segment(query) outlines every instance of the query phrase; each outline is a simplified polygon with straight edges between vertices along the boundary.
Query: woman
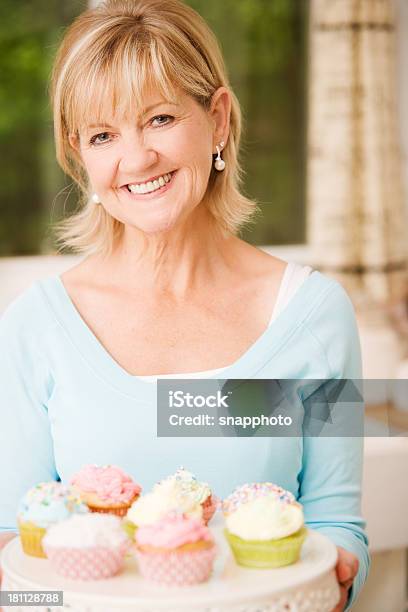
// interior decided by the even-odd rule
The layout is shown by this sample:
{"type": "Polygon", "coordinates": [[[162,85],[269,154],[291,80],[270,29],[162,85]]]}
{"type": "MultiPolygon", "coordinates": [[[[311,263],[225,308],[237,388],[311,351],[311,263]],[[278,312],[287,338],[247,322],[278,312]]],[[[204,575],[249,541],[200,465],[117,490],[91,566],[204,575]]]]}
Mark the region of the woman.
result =
{"type": "Polygon", "coordinates": [[[337,572],[342,594],[337,610],[352,602],[364,582],[368,566],[367,543],[359,510],[362,446],[358,438],[159,438],[156,434],[156,377],[263,378],[360,378],[361,370],[358,336],[352,306],[341,286],[320,274],[265,254],[236,237],[238,229],[254,213],[254,204],[239,192],[238,150],[240,135],[240,107],[229,86],[219,48],[212,32],[196,13],[178,0],[109,0],[99,8],[82,14],[67,31],[55,62],[52,85],[57,155],[60,165],[79,184],[84,197],[81,209],[60,227],[60,241],[86,255],[79,264],[61,276],[39,281],[9,307],[0,324],[3,440],[1,463],[13,466],[13,481],[3,472],[0,524],[4,532],[15,528],[15,504],[27,488],[40,481],[60,478],[64,481],[85,463],[119,464],[147,488],[183,463],[212,484],[216,493],[226,496],[235,485],[248,481],[272,480],[292,491],[304,505],[307,524],[331,537],[340,549],[337,572]]]}

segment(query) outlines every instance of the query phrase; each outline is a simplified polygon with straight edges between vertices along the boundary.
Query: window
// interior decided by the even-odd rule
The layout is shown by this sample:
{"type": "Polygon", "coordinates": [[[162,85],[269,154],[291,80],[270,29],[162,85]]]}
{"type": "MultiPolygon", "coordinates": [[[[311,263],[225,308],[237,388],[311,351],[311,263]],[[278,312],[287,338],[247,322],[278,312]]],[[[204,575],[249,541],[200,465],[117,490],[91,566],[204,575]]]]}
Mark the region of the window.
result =
{"type": "MultiPolygon", "coordinates": [[[[286,244],[304,241],[305,207],[305,132],[306,0],[187,0],[213,27],[224,51],[232,85],[242,105],[245,122],[242,161],[246,171],[245,192],[258,200],[262,212],[254,225],[244,231],[244,237],[254,244],[286,244]]],[[[33,0],[25,2],[3,0],[0,4],[0,138],[1,175],[0,186],[0,255],[14,255],[52,252],[53,245],[50,225],[75,208],[77,193],[70,179],[62,174],[55,161],[51,117],[47,94],[47,82],[53,57],[63,30],[87,4],[80,0],[33,0]]]]}

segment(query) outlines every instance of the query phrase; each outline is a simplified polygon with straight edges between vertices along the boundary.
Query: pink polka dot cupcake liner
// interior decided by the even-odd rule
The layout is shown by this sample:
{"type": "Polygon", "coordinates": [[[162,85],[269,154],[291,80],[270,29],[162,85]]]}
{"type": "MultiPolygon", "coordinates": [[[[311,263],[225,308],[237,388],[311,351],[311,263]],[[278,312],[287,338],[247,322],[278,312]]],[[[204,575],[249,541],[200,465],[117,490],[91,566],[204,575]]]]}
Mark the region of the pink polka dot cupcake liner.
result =
{"type": "Polygon", "coordinates": [[[168,586],[187,586],[196,584],[207,581],[211,575],[214,559],[216,555],[215,545],[210,548],[193,551],[179,552],[147,552],[138,550],[136,554],[141,575],[148,580],[168,586]]]}
{"type": "Polygon", "coordinates": [[[114,549],[102,547],[78,548],[45,546],[45,551],[56,572],[64,577],[76,580],[96,580],[105,579],[114,576],[122,569],[125,555],[127,550],[127,546],[114,549]]]}

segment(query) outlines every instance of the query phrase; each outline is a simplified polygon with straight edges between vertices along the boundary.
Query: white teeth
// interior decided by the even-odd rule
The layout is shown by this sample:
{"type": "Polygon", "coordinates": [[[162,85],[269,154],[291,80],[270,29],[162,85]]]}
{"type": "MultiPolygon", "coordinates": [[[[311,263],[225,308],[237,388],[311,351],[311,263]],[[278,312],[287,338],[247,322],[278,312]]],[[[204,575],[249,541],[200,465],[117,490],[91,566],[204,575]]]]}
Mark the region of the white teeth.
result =
{"type": "Polygon", "coordinates": [[[168,183],[171,179],[171,172],[161,176],[153,181],[148,181],[147,183],[135,184],[129,184],[128,188],[132,193],[143,194],[152,192],[158,189],[168,183]]]}

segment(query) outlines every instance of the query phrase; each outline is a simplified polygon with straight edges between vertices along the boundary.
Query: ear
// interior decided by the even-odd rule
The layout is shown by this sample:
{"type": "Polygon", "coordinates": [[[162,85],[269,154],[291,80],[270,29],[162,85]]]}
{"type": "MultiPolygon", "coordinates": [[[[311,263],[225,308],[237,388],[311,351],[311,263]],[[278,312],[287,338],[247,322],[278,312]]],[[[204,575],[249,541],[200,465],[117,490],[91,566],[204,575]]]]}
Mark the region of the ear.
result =
{"type": "Polygon", "coordinates": [[[225,87],[220,87],[213,94],[209,113],[214,123],[214,138],[213,147],[223,141],[226,143],[228,139],[230,122],[231,104],[231,92],[225,87]]]}
{"type": "Polygon", "coordinates": [[[68,136],[68,141],[73,153],[73,156],[80,165],[84,165],[83,164],[80,148],[80,139],[78,133],[70,133],[68,136]]]}
{"type": "Polygon", "coordinates": [[[80,148],[80,146],[79,137],[77,133],[70,133],[68,136],[68,140],[71,147],[77,154],[79,154],[80,148]]]}

